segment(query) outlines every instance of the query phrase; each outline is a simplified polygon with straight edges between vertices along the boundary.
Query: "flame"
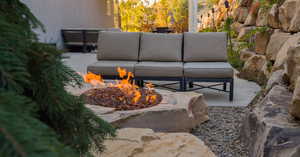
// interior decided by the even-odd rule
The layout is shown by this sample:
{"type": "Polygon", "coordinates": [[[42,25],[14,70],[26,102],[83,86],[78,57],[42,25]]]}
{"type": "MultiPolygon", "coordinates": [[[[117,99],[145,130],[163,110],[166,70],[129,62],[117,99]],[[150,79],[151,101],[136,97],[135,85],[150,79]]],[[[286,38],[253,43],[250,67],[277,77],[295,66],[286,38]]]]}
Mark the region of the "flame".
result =
{"type": "Polygon", "coordinates": [[[126,69],[123,69],[119,67],[118,66],[117,70],[119,74],[120,78],[124,78],[125,77],[127,73],[126,69]]]}
{"type": "MultiPolygon", "coordinates": [[[[140,88],[131,80],[135,77],[134,76],[132,72],[127,72],[127,70],[119,67],[117,69],[119,76],[122,80],[117,80],[113,83],[111,83],[105,84],[101,75],[97,75],[90,72],[88,74],[84,75],[83,76],[85,82],[90,84],[95,87],[99,85],[104,85],[108,87],[115,87],[120,89],[123,93],[129,97],[132,97],[131,102],[134,104],[138,103],[141,98],[142,95],[140,91],[138,89],[140,88]]],[[[148,87],[149,89],[153,87],[152,85],[147,85],[147,89],[148,87]]],[[[153,99],[154,98],[149,98],[149,101],[153,99]]],[[[123,98],[119,98],[122,102],[123,98]]]]}
{"type": "Polygon", "coordinates": [[[102,79],[101,75],[97,75],[93,73],[89,72],[87,73],[89,74],[83,75],[84,82],[85,81],[87,83],[89,83],[93,86],[103,85],[104,83],[103,79],[102,79]]]}
{"type": "Polygon", "coordinates": [[[147,96],[146,99],[146,101],[151,103],[156,101],[157,97],[156,95],[150,95],[152,96],[147,96]]]}
{"type": "Polygon", "coordinates": [[[141,93],[139,91],[135,91],[134,97],[133,100],[134,105],[135,104],[139,101],[141,97],[141,93]]]}
{"type": "Polygon", "coordinates": [[[152,83],[148,83],[145,85],[147,89],[152,90],[154,89],[154,85],[152,83]]]}

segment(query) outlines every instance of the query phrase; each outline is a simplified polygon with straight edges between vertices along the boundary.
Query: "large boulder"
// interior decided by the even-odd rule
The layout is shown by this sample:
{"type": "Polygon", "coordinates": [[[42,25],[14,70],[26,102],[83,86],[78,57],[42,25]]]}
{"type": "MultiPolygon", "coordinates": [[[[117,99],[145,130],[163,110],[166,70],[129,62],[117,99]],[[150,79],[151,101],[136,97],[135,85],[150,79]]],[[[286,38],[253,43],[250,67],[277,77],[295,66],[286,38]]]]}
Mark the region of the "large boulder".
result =
{"type": "Polygon", "coordinates": [[[255,81],[260,84],[264,84],[266,82],[266,78],[264,70],[267,65],[267,61],[265,56],[263,55],[254,55],[248,59],[245,63],[243,68],[239,74],[239,76],[246,79],[255,81]]]}
{"type": "Polygon", "coordinates": [[[300,32],[300,1],[298,0],[295,13],[291,21],[291,23],[289,29],[290,32],[300,32]]]}
{"type": "Polygon", "coordinates": [[[272,28],[276,29],[280,28],[280,24],[278,16],[279,12],[277,3],[276,5],[275,3],[271,8],[268,14],[267,20],[268,22],[268,26],[272,28]]]}
{"type": "Polygon", "coordinates": [[[300,75],[300,43],[297,43],[299,44],[295,46],[290,48],[288,52],[287,61],[286,72],[287,70],[287,76],[289,77],[289,81],[291,85],[292,90],[293,89],[295,85],[296,80],[300,75]]]}
{"type": "Polygon", "coordinates": [[[297,78],[299,79],[297,79],[295,88],[293,96],[292,102],[289,108],[289,111],[291,115],[299,119],[300,119],[300,77],[297,78]]]}
{"type": "Polygon", "coordinates": [[[276,85],[267,94],[264,99],[263,99],[256,104],[254,106],[246,116],[244,123],[242,127],[242,134],[241,132],[242,140],[245,142],[249,149],[249,157],[300,157],[300,123],[292,119],[288,112],[288,106],[292,99],[292,94],[287,88],[287,87],[276,85]]]}
{"type": "Polygon", "coordinates": [[[238,22],[234,22],[231,26],[232,30],[238,34],[240,32],[241,28],[245,27],[244,26],[244,25],[238,22]]]}
{"type": "Polygon", "coordinates": [[[246,19],[244,23],[245,26],[254,26],[256,25],[256,21],[259,8],[259,2],[253,2],[250,8],[250,10],[246,19]]]}
{"type": "Polygon", "coordinates": [[[267,62],[266,57],[263,55],[254,55],[248,59],[245,64],[243,68],[243,70],[247,71],[251,73],[253,73],[260,72],[263,67],[267,62]]]}
{"type": "Polygon", "coordinates": [[[270,38],[272,34],[272,30],[267,30],[264,32],[259,32],[255,34],[254,42],[255,44],[255,51],[257,54],[261,54],[262,55],[266,53],[266,49],[269,42],[270,38]]]}
{"type": "Polygon", "coordinates": [[[267,59],[270,60],[275,61],[276,58],[278,53],[282,46],[291,36],[289,33],[284,33],[277,30],[275,31],[274,32],[270,38],[270,40],[267,47],[266,52],[267,59]]]}
{"type": "Polygon", "coordinates": [[[100,157],[216,157],[214,153],[205,145],[203,141],[192,135],[187,133],[157,133],[150,129],[125,128],[123,129],[117,130],[117,138],[107,140],[103,143],[106,148],[104,152],[100,154],[94,153],[94,156],[100,157]]]}
{"type": "Polygon", "coordinates": [[[245,62],[251,58],[252,56],[256,55],[256,53],[248,49],[244,49],[240,51],[240,60],[245,62]]]}
{"type": "Polygon", "coordinates": [[[292,18],[293,18],[296,11],[296,6],[297,0],[286,0],[279,8],[279,19],[281,26],[284,31],[289,31],[289,28],[291,24],[292,18]]]}
{"type": "Polygon", "coordinates": [[[255,26],[250,26],[248,27],[242,27],[240,30],[239,34],[237,38],[239,41],[244,41],[248,40],[247,37],[247,36],[250,32],[256,28],[255,26]]]}
{"type": "Polygon", "coordinates": [[[244,23],[246,20],[248,15],[248,11],[249,11],[247,7],[240,7],[236,9],[235,13],[236,17],[235,15],[236,22],[237,21],[240,23],[244,23]]]}
{"type": "Polygon", "coordinates": [[[300,33],[296,33],[298,34],[295,34],[288,38],[288,40],[283,44],[278,53],[276,57],[275,63],[273,69],[274,70],[283,69],[287,59],[287,53],[290,47],[293,47],[297,45],[300,40],[300,33]]]}
{"type": "Polygon", "coordinates": [[[268,80],[267,84],[266,85],[266,91],[268,91],[273,87],[276,85],[284,85],[284,75],[285,71],[283,70],[278,70],[274,72],[273,72],[268,80]]]}
{"type": "Polygon", "coordinates": [[[256,21],[256,26],[261,27],[267,26],[268,22],[268,15],[269,9],[264,8],[260,8],[258,12],[257,18],[256,21]]]}
{"type": "Polygon", "coordinates": [[[239,5],[245,7],[250,7],[253,1],[254,0],[241,0],[239,5]]]}
{"type": "Polygon", "coordinates": [[[149,128],[155,131],[168,132],[187,132],[194,128],[198,125],[208,120],[208,107],[204,99],[203,95],[193,92],[186,93],[183,95],[179,92],[173,92],[165,90],[157,90],[163,97],[162,102],[158,105],[153,107],[136,110],[124,111],[117,111],[112,108],[108,108],[94,105],[85,105],[89,108],[98,116],[115,126],[119,128],[125,128],[129,127],[134,128],[149,128]]]}

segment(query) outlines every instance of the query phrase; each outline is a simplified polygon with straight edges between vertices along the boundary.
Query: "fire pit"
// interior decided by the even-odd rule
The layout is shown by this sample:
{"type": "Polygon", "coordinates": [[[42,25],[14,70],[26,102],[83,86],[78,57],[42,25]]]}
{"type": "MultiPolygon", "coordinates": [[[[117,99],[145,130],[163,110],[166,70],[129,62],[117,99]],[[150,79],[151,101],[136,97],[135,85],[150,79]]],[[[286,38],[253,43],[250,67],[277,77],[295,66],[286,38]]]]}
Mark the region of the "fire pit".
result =
{"type": "Polygon", "coordinates": [[[186,132],[200,124],[208,120],[208,108],[206,103],[202,94],[191,92],[173,92],[165,90],[154,89],[151,84],[146,84],[144,88],[139,88],[133,81],[133,74],[121,68],[118,68],[119,76],[123,79],[114,81],[111,83],[105,83],[100,75],[96,75],[91,73],[82,76],[87,84],[82,88],[78,88],[66,87],[68,91],[69,91],[75,95],[81,95],[85,100],[87,107],[104,120],[119,128],[125,128],[129,127],[134,128],[149,128],[155,131],[166,132],[186,132]]]}
{"type": "Polygon", "coordinates": [[[97,105],[105,107],[115,108],[117,110],[133,110],[145,108],[154,106],[159,104],[162,100],[162,96],[154,90],[152,84],[146,84],[146,88],[140,88],[132,82],[133,75],[131,72],[127,72],[126,69],[118,68],[119,77],[123,80],[119,81],[117,80],[113,83],[105,84],[101,76],[91,73],[84,75],[85,82],[92,84],[95,88],[89,90],[83,93],[83,96],[86,102],[87,103],[93,105],[97,105]]]}
{"type": "Polygon", "coordinates": [[[135,102],[131,100],[135,100],[134,96],[132,95],[128,95],[121,90],[120,88],[114,87],[108,87],[106,88],[99,88],[91,89],[83,93],[86,103],[93,105],[97,105],[101,106],[114,108],[117,110],[133,110],[145,108],[150,107],[157,105],[161,102],[162,98],[160,94],[153,90],[142,89],[138,89],[138,92],[141,93],[140,99],[135,102]]]}

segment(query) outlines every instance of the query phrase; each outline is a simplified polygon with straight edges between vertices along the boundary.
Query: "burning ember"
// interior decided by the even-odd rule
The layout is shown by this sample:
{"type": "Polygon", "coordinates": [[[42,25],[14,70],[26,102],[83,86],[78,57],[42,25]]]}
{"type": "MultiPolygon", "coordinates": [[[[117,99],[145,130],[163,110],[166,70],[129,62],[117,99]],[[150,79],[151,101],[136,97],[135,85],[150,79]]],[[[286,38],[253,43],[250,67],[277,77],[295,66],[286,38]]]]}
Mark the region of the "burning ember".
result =
{"type": "Polygon", "coordinates": [[[94,105],[98,105],[106,107],[112,107],[117,109],[115,110],[131,110],[145,108],[149,107],[154,106],[160,103],[162,99],[161,95],[156,92],[155,91],[152,84],[146,84],[146,88],[140,88],[132,81],[134,77],[133,73],[125,71],[127,69],[117,68],[118,73],[121,80],[117,80],[112,83],[105,83],[101,76],[102,75],[97,75],[89,72],[89,73],[83,76],[85,82],[91,84],[94,88],[85,92],[83,95],[87,103],[94,105]]]}

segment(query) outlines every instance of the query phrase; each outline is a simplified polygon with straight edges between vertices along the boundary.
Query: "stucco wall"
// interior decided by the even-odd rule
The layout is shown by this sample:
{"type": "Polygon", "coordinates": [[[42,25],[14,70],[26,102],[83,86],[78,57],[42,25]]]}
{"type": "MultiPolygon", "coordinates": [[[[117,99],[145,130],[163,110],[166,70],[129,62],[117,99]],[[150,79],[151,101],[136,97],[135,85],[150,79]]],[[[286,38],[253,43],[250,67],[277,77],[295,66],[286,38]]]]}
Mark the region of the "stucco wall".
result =
{"type": "Polygon", "coordinates": [[[62,45],[60,30],[64,28],[98,28],[113,27],[113,16],[108,16],[106,13],[106,0],[23,0],[24,3],[28,5],[28,6],[34,14],[44,25],[46,29],[46,33],[41,32],[40,30],[35,30],[39,35],[40,41],[44,42],[53,43],[57,43],[60,48],[62,45]]]}

